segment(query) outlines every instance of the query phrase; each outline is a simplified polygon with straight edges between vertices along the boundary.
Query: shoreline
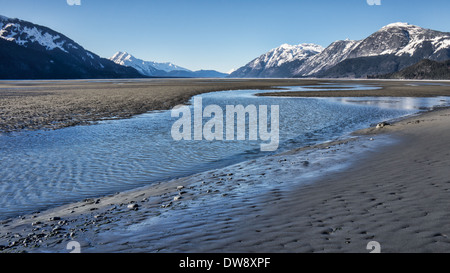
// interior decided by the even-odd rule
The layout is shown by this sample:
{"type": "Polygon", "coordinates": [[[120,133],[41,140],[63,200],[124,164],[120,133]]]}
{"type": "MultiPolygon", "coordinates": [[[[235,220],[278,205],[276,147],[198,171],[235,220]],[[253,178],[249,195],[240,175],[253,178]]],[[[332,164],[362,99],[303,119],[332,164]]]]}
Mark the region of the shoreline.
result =
{"type": "MultiPolygon", "coordinates": [[[[108,234],[113,230],[127,226],[137,225],[154,217],[158,218],[167,211],[177,211],[186,203],[203,197],[208,198],[223,198],[228,195],[222,191],[216,192],[220,186],[214,186],[205,191],[201,188],[208,184],[224,184],[228,181],[235,181],[239,184],[246,181],[244,177],[239,177],[237,173],[239,169],[256,168],[258,172],[264,172],[264,177],[275,171],[252,161],[218,170],[214,170],[178,179],[158,183],[153,185],[99,198],[89,199],[79,202],[66,205],[35,214],[25,215],[18,219],[8,219],[0,222],[2,229],[0,236],[0,251],[5,252],[44,252],[49,251],[64,252],[64,244],[71,240],[79,240],[83,242],[82,246],[94,252],[98,249],[91,244],[103,234],[108,234]],[[129,219],[123,222],[124,217],[129,219]]],[[[356,136],[371,136],[391,134],[399,134],[395,131],[390,130],[400,124],[412,124],[419,120],[441,113],[449,113],[450,109],[439,109],[409,117],[405,117],[389,126],[380,129],[368,128],[354,132],[356,136]]],[[[207,248],[195,247],[191,251],[218,251],[211,246],[226,245],[219,248],[229,252],[240,251],[248,252],[261,251],[281,251],[276,248],[262,248],[254,249],[258,244],[252,246],[248,244],[244,249],[233,244],[227,245],[230,239],[222,239],[207,248]]],[[[294,156],[306,150],[330,151],[339,150],[338,146],[354,142],[350,139],[334,142],[329,142],[310,147],[304,147],[269,157],[272,159],[291,154],[294,156]]],[[[315,182],[307,186],[301,186],[295,193],[300,194],[311,187],[317,189],[315,182]]],[[[115,244],[116,251],[135,251],[135,247],[122,249],[115,244]]],[[[283,193],[283,198],[278,197],[275,203],[285,203],[287,194],[283,193]]],[[[230,228],[228,223],[213,227],[220,230],[230,228]]],[[[262,214],[273,209],[261,208],[256,214],[262,214]]],[[[229,213],[231,219],[240,218],[233,216],[233,208],[229,213]]],[[[100,251],[109,252],[101,243],[103,247],[99,247],[100,251]]],[[[266,205],[258,203],[254,207],[263,207],[266,205]]],[[[323,185],[323,176],[317,183],[323,185]]],[[[267,198],[268,192],[258,198],[267,198]]],[[[303,250],[316,252],[315,248],[303,250]]],[[[229,185],[224,188],[232,188],[237,185],[229,185]]],[[[231,238],[236,237],[235,231],[229,233],[235,234],[231,238]]],[[[189,248],[181,250],[189,252],[189,248]]],[[[300,164],[305,164],[303,159],[300,164]]],[[[255,216],[255,212],[249,213],[255,216]]]]}
{"type": "Polygon", "coordinates": [[[258,80],[236,79],[136,79],[123,79],[119,80],[101,80],[34,81],[30,82],[18,81],[8,81],[0,82],[0,133],[17,132],[29,130],[52,130],[79,125],[91,124],[103,120],[130,118],[137,115],[160,110],[169,110],[177,105],[187,103],[193,96],[204,93],[227,90],[252,89],[278,89],[274,86],[305,85],[316,84],[319,80],[277,79],[262,79],[258,80]]]}
{"type": "Polygon", "coordinates": [[[357,82],[380,88],[376,90],[345,90],[333,88],[333,92],[326,91],[282,92],[257,94],[261,96],[328,97],[364,97],[375,96],[398,97],[417,97],[450,96],[450,85],[448,81],[369,80],[327,79],[122,79],[118,80],[78,80],[34,81],[0,81],[0,133],[17,132],[31,130],[52,130],[79,125],[91,124],[102,120],[123,119],[152,111],[168,110],[179,104],[186,104],[193,96],[204,93],[227,90],[253,89],[257,90],[280,89],[291,86],[309,86],[313,89],[324,88],[332,84],[351,84],[357,82]],[[425,88],[420,84],[427,84],[425,88]]]}

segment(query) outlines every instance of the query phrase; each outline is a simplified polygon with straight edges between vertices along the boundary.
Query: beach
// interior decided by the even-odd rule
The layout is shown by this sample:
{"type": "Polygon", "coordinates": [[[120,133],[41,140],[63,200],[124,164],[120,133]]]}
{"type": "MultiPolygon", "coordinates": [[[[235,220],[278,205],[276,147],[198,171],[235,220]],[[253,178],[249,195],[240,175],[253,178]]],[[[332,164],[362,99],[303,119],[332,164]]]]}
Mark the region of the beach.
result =
{"type": "MultiPolygon", "coordinates": [[[[230,166],[103,197],[94,198],[1,222],[0,243],[2,252],[68,252],[66,244],[74,240],[80,243],[82,252],[331,252],[357,252],[368,253],[367,244],[372,241],[379,242],[382,252],[450,252],[449,204],[450,190],[450,152],[448,140],[450,136],[450,109],[441,108],[394,122],[381,128],[369,128],[355,132],[352,137],[311,147],[301,147],[292,151],[230,166]],[[339,168],[328,170],[329,166],[339,165],[343,161],[339,168]],[[253,194],[245,196],[239,194],[244,190],[253,194]],[[320,175],[309,176],[312,172],[320,175]]],[[[272,86],[309,85],[318,83],[311,81],[295,82],[296,80],[279,81],[267,80],[258,85],[252,82],[229,82],[216,86],[217,90],[253,88],[268,88],[272,86]]],[[[447,86],[437,86],[431,95],[426,87],[413,87],[416,96],[423,94],[438,96],[448,95],[447,86]]],[[[195,90],[171,101],[170,105],[186,102],[194,93],[212,91],[210,87],[198,88],[198,81],[195,90]]],[[[408,83],[386,83],[380,96],[404,94],[392,92],[408,83]]],[[[96,120],[90,115],[82,119],[83,123],[96,120]]],[[[180,86],[185,86],[192,80],[180,80],[180,86]]],[[[44,123],[36,123],[37,128],[46,128],[44,123]]],[[[345,91],[332,91],[336,96],[345,91]]],[[[158,110],[156,105],[146,109],[158,110]]],[[[137,114],[129,111],[125,116],[137,114]]],[[[59,115],[65,111],[54,110],[59,115]]],[[[17,114],[26,120],[25,114],[17,114]]],[[[27,101],[33,97],[27,94],[27,101]]],[[[112,117],[105,114],[101,118],[112,117]]]]}
{"type": "Polygon", "coordinates": [[[267,89],[273,86],[305,85],[314,84],[316,80],[304,80],[288,79],[272,80],[206,79],[132,79],[128,80],[78,80],[56,81],[0,81],[0,131],[7,132],[25,130],[35,130],[40,129],[49,130],[84,124],[107,119],[121,119],[152,111],[172,109],[176,105],[187,103],[192,96],[202,93],[225,90],[248,89],[267,89]]]}
{"type": "MultiPolygon", "coordinates": [[[[187,103],[192,96],[202,93],[225,90],[266,89],[281,89],[285,86],[309,86],[313,88],[330,88],[333,92],[314,91],[302,92],[277,92],[276,96],[328,97],[332,96],[343,97],[379,96],[386,97],[427,97],[448,95],[448,82],[428,82],[422,86],[423,82],[405,81],[370,81],[299,79],[131,79],[129,80],[78,80],[56,81],[0,81],[0,131],[5,132],[42,129],[49,130],[90,123],[102,120],[127,118],[150,111],[170,109],[177,105],[187,103]],[[336,87],[327,87],[336,84],[353,84],[359,83],[380,88],[371,92],[354,90],[342,90],[336,87]]],[[[266,93],[261,96],[270,96],[276,94],[266,93]]]]}

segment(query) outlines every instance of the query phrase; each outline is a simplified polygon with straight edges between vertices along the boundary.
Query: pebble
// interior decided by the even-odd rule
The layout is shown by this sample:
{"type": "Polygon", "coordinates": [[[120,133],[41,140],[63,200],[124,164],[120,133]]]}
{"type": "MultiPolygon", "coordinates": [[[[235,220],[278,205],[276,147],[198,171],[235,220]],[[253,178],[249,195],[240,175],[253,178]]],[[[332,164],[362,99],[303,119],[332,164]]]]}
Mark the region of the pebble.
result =
{"type": "Polygon", "coordinates": [[[138,204],[134,203],[130,204],[126,207],[129,209],[136,209],[140,206],[138,204]]]}
{"type": "Polygon", "coordinates": [[[83,201],[86,203],[91,204],[95,203],[95,200],[91,198],[88,198],[83,201]]]}
{"type": "Polygon", "coordinates": [[[183,186],[178,186],[177,189],[179,191],[185,187],[183,186]]]}
{"type": "Polygon", "coordinates": [[[53,232],[65,230],[59,226],[57,226],[53,228],[52,231],[53,232]]]}
{"type": "Polygon", "coordinates": [[[389,123],[385,122],[380,122],[382,123],[378,123],[376,127],[377,129],[384,128],[386,126],[391,125],[389,123]]]}
{"type": "Polygon", "coordinates": [[[176,196],[172,199],[175,201],[176,201],[182,198],[181,196],[176,196]]]}
{"type": "Polygon", "coordinates": [[[51,221],[57,221],[62,219],[59,217],[52,217],[48,219],[51,221]]]}

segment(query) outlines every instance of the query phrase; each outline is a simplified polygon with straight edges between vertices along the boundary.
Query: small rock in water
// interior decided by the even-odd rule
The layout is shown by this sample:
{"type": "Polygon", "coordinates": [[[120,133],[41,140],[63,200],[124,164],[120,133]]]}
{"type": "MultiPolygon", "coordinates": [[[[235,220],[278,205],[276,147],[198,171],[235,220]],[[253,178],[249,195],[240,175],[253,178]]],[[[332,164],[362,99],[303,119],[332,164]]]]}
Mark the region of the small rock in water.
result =
{"type": "Polygon", "coordinates": [[[307,167],[308,165],[309,167],[310,162],[309,164],[309,161],[304,161],[302,162],[303,166],[307,167]]]}
{"type": "Polygon", "coordinates": [[[179,196],[175,196],[173,200],[176,201],[181,199],[183,197],[179,196]]]}
{"type": "Polygon", "coordinates": [[[385,122],[380,122],[382,123],[378,123],[376,127],[377,129],[384,128],[386,126],[391,125],[389,123],[385,122]]]}
{"type": "Polygon", "coordinates": [[[183,189],[185,187],[183,186],[178,186],[177,189],[179,191],[183,189]]]}
{"type": "Polygon", "coordinates": [[[138,204],[134,203],[130,204],[126,207],[129,209],[136,209],[140,206],[138,204]]]}
{"type": "Polygon", "coordinates": [[[48,219],[51,221],[58,221],[62,219],[59,217],[52,217],[48,219]]]}
{"type": "Polygon", "coordinates": [[[52,231],[53,232],[60,231],[64,229],[59,226],[57,226],[53,228],[52,231]]]}

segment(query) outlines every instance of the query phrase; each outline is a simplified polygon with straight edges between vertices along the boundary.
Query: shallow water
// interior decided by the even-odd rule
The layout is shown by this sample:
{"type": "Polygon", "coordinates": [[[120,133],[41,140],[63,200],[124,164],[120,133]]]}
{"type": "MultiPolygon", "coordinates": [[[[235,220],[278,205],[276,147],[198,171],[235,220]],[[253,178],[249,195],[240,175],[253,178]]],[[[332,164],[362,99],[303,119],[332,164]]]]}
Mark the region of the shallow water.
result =
{"type": "MultiPolygon", "coordinates": [[[[103,121],[95,125],[70,127],[53,131],[39,131],[12,133],[0,135],[0,218],[4,218],[21,215],[90,197],[100,196],[144,186],[159,181],[167,180],[221,167],[273,153],[260,151],[260,141],[174,141],[171,136],[171,126],[179,118],[171,118],[171,111],[159,111],[121,120],[103,121]]],[[[253,94],[274,91],[239,90],[216,92],[202,94],[203,106],[215,104],[225,109],[225,105],[269,105],[280,105],[280,146],[277,152],[330,140],[375,123],[415,113],[423,109],[437,105],[445,105],[450,102],[449,98],[314,98],[258,97],[253,94]]],[[[358,85],[347,86],[352,89],[371,89],[374,87],[358,85]]],[[[307,86],[299,89],[308,90],[307,86]]]]}

